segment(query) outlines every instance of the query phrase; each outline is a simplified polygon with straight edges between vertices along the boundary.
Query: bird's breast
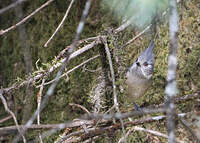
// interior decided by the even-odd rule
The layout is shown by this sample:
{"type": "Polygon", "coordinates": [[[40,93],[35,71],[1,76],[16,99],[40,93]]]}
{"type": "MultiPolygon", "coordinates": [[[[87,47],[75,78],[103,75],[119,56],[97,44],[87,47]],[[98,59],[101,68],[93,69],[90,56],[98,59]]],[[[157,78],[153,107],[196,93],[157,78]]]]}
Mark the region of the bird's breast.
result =
{"type": "Polygon", "coordinates": [[[134,99],[134,98],[144,95],[147,90],[151,85],[152,83],[152,79],[148,79],[142,78],[136,75],[134,75],[130,72],[127,73],[127,78],[126,83],[128,86],[128,96],[134,99]]]}

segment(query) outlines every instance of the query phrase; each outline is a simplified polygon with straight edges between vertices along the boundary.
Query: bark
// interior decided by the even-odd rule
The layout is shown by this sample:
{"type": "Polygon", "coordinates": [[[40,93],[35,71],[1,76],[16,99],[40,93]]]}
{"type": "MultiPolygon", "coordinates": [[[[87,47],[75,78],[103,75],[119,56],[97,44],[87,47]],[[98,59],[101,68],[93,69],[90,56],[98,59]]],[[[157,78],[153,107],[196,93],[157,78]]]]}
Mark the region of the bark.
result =
{"type": "MultiPolygon", "coordinates": [[[[21,42],[21,46],[23,50],[24,59],[25,65],[25,71],[26,75],[29,75],[32,71],[33,68],[32,63],[32,59],[30,46],[27,40],[28,37],[27,36],[25,25],[24,26],[23,24],[18,27],[19,37],[19,38],[21,42]]],[[[22,123],[24,123],[30,118],[31,114],[33,99],[33,87],[32,89],[31,84],[27,84],[25,97],[24,98],[24,107],[23,112],[22,123]]],[[[19,5],[19,6],[15,8],[15,14],[17,18],[17,19],[19,22],[22,18],[23,20],[23,11],[21,5],[19,5]]],[[[16,2],[16,0],[13,0],[13,2],[16,2]]]]}

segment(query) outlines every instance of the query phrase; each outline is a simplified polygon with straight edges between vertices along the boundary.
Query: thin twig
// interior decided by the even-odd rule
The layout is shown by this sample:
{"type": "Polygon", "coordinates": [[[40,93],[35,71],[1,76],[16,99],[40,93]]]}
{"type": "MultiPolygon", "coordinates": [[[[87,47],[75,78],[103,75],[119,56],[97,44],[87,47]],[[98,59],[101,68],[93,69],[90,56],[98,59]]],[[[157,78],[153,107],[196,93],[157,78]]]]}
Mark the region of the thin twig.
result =
{"type": "MultiPolygon", "coordinates": [[[[80,127],[85,124],[86,125],[94,125],[95,123],[94,121],[80,120],[73,120],[75,121],[70,121],[65,123],[55,124],[43,124],[37,125],[39,124],[33,124],[26,129],[33,130],[51,129],[58,129],[60,130],[66,128],[71,128],[80,127]]],[[[6,127],[1,127],[0,130],[0,135],[2,136],[7,135],[14,134],[18,131],[17,126],[8,126],[6,127]]],[[[21,129],[25,128],[25,125],[18,125],[19,129],[21,129]]],[[[103,121],[102,122],[102,123],[106,121],[105,120],[103,121]]]]}
{"type": "Polygon", "coordinates": [[[149,30],[152,25],[151,23],[149,26],[148,26],[141,32],[133,38],[126,43],[122,46],[123,48],[130,44],[142,35],[148,30],[149,30]]]}
{"type": "MultiPolygon", "coordinates": [[[[165,139],[169,139],[170,138],[166,135],[157,131],[152,130],[143,128],[142,127],[134,126],[133,129],[137,131],[143,131],[157,136],[167,138],[165,139]]],[[[183,141],[179,140],[176,139],[175,141],[179,143],[185,143],[183,141]]]]}
{"type": "Polygon", "coordinates": [[[19,22],[16,24],[4,30],[0,30],[0,36],[10,31],[11,30],[15,29],[15,28],[24,23],[30,18],[42,9],[48,5],[55,0],[50,0],[48,1],[42,5],[42,6],[38,8],[29,15],[27,16],[19,22]]]}
{"type": "MultiPolygon", "coordinates": [[[[107,114],[114,109],[115,109],[115,108],[114,104],[110,109],[106,111],[103,115],[106,115],[107,114]]],[[[103,119],[99,119],[96,124],[95,127],[96,129],[98,125],[102,120],[103,119]]]]}
{"type": "Polygon", "coordinates": [[[68,104],[71,106],[75,106],[82,109],[84,111],[89,114],[90,114],[89,110],[87,109],[83,106],[78,104],[70,103],[68,104]]]}
{"type": "Polygon", "coordinates": [[[112,62],[111,55],[111,54],[108,47],[107,40],[105,37],[101,37],[103,38],[103,42],[105,46],[106,53],[109,63],[111,75],[112,81],[113,90],[113,94],[114,98],[113,97],[114,101],[114,104],[115,108],[118,108],[117,93],[116,89],[115,76],[112,62]]]}
{"type": "MultiPolygon", "coordinates": [[[[78,46],[83,43],[85,42],[92,41],[91,44],[93,43],[98,44],[101,42],[99,39],[100,36],[95,36],[97,37],[91,37],[84,39],[78,41],[77,46],[78,46]]],[[[67,52],[70,47],[71,49],[71,45],[67,45],[69,46],[65,46],[67,47],[61,51],[57,56],[56,59],[58,60],[64,57],[66,52],[67,52]]]]}
{"type": "Polygon", "coordinates": [[[179,120],[181,124],[182,124],[185,129],[189,131],[195,141],[193,142],[197,141],[195,142],[200,143],[200,139],[196,136],[195,132],[190,128],[187,122],[183,119],[181,118],[183,117],[179,117],[179,120]]]}
{"type": "Polygon", "coordinates": [[[90,138],[87,140],[82,143],[96,143],[94,142],[98,140],[100,136],[96,136],[92,138],[90,138]]]}
{"type": "MultiPolygon", "coordinates": [[[[189,100],[193,100],[200,97],[200,93],[198,92],[195,93],[186,95],[185,95],[181,97],[178,97],[174,98],[174,103],[176,104],[183,103],[184,101],[184,103],[189,100]]],[[[162,108],[166,106],[166,103],[160,103],[162,104],[155,105],[151,105],[145,108],[162,108]]]]}
{"type": "MultiPolygon", "coordinates": [[[[42,83],[37,97],[38,107],[37,105],[38,110],[40,110],[41,102],[42,94],[44,86],[45,80],[44,78],[42,81],[42,83]]],[[[37,118],[37,124],[40,125],[40,113],[39,111],[37,118]]],[[[39,134],[40,143],[43,143],[40,131],[39,134]]]]}
{"type": "Polygon", "coordinates": [[[103,68],[100,67],[94,70],[86,68],[86,65],[83,66],[83,71],[87,71],[91,73],[94,73],[99,71],[103,68]]]}
{"type": "Polygon", "coordinates": [[[12,116],[11,115],[7,117],[0,120],[0,124],[12,118],[12,116]]]}
{"type": "Polygon", "coordinates": [[[153,134],[154,135],[163,137],[168,139],[168,136],[159,132],[147,129],[136,126],[135,126],[130,129],[128,131],[124,137],[120,138],[120,141],[119,139],[118,143],[122,143],[124,140],[124,138],[130,136],[128,135],[132,133],[131,132],[135,131],[134,130],[138,131],[142,131],[153,134]]]}
{"type": "Polygon", "coordinates": [[[97,114],[93,113],[89,115],[86,115],[82,116],[82,119],[88,120],[95,119],[95,120],[102,119],[107,120],[118,119],[122,119],[134,116],[139,116],[147,114],[156,113],[161,113],[166,111],[166,109],[164,108],[148,109],[142,108],[140,109],[144,112],[139,111],[135,111],[123,113],[119,113],[107,114],[97,114]]]}
{"type": "Polygon", "coordinates": [[[95,40],[99,38],[99,36],[95,36],[97,37],[91,37],[80,40],[79,41],[78,43],[80,44],[84,42],[87,42],[95,40]]]}
{"type": "MultiPolygon", "coordinates": [[[[99,55],[97,55],[91,58],[76,66],[62,75],[56,79],[54,79],[46,83],[43,84],[46,85],[53,83],[55,80],[63,78],[65,76],[66,76],[70,73],[84,65],[89,62],[99,57],[99,55]]],[[[37,88],[42,86],[40,85],[38,86],[37,87],[37,88]]]]}
{"type": "Polygon", "coordinates": [[[122,31],[130,25],[131,25],[131,19],[128,20],[123,24],[121,26],[114,30],[114,33],[117,33],[122,31]]]}
{"type": "Polygon", "coordinates": [[[24,136],[22,131],[19,127],[19,125],[14,113],[9,109],[5,98],[3,97],[2,93],[0,93],[0,97],[4,106],[5,110],[11,115],[16,125],[17,129],[19,133],[23,139],[23,142],[26,143],[26,140],[25,136],[24,136]]]}
{"type": "Polygon", "coordinates": [[[16,7],[17,6],[23,2],[27,1],[28,0],[19,0],[11,4],[4,8],[0,9],[0,15],[5,12],[12,8],[16,7]]]}
{"type": "Polygon", "coordinates": [[[70,10],[74,1],[75,0],[71,0],[70,4],[62,20],[59,25],[56,29],[54,33],[53,34],[45,44],[44,47],[47,47],[48,44],[53,38],[59,29],[60,29],[64,22],[67,17],[70,10]]]}
{"type": "MultiPolygon", "coordinates": [[[[70,61],[71,60],[83,53],[91,49],[96,45],[100,43],[100,40],[96,39],[98,40],[96,40],[80,49],[74,52],[70,55],[68,60],[70,61]]],[[[61,66],[66,60],[66,58],[63,59],[58,63],[54,65],[49,69],[47,73],[51,73],[57,68],[61,66]]],[[[37,79],[41,78],[43,75],[44,74],[39,74],[38,76],[37,74],[37,79]]]]}
{"type": "Polygon", "coordinates": [[[127,131],[126,135],[121,138],[120,139],[118,142],[119,143],[125,142],[124,141],[134,129],[134,127],[133,127],[127,131]]]}

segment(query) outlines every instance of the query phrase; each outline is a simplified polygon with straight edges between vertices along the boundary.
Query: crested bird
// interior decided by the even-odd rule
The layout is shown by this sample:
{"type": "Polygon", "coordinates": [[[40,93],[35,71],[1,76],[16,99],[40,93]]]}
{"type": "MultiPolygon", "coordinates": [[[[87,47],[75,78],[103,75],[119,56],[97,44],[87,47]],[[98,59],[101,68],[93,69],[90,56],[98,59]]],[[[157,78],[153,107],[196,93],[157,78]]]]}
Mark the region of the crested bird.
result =
{"type": "Polygon", "coordinates": [[[148,48],[145,49],[131,66],[130,66],[126,75],[126,83],[128,86],[128,97],[127,99],[135,104],[135,98],[136,100],[139,96],[140,97],[145,94],[148,89],[152,84],[152,78],[154,70],[154,52],[153,54],[154,46],[154,41],[152,40],[149,45],[148,48]]]}

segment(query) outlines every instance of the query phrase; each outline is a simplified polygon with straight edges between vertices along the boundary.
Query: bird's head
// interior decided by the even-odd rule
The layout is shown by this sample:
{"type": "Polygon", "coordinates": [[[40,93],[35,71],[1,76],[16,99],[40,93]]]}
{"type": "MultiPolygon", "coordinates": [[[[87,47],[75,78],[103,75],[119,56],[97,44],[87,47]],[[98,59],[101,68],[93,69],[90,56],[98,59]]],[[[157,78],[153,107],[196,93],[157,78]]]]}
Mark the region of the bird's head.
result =
{"type": "Polygon", "coordinates": [[[140,76],[142,76],[148,79],[150,79],[152,77],[154,69],[154,52],[153,54],[154,46],[154,41],[151,41],[151,42],[148,47],[148,48],[143,51],[133,64],[131,68],[134,72],[140,76]]]}

